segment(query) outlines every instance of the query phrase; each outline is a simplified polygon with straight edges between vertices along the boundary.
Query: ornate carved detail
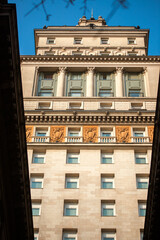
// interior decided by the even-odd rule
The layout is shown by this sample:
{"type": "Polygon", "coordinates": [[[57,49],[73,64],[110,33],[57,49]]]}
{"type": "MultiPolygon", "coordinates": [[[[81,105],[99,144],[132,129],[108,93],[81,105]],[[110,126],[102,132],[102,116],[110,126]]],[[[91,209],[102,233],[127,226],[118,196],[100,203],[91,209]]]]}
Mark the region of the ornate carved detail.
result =
{"type": "Polygon", "coordinates": [[[58,126],[54,127],[51,127],[50,130],[50,142],[63,142],[65,141],[65,137],[64,139],[65,135],[65,127],[61,126],[56,127],[58,126]]]}
{"type": "Polygon", "coordinates": [[[117,142],[120,143],[129,143],[131,139],[130,140],[131,134],[130,127],[128,126],[117,126],[116,129],[116,134],[117,142]]]}
{"type": "Polygon", "coordinates": [[[124,68],[122,67],[116,67],[116,72],[118,73],[122,73],[124,68]]]}
{"type": "Polygon", "coordinates": [[[28,142],[32,142],[33,130],[33,126],[26,126],[26,141],[28,142]]]}
{"type": "Polygon", "coordinates": [[[87,67],[88,72],[93,72],[95,68],[96,67],[87,67]]]}
{"type": "Polygon", "coordinates": [[[67,68],[68,67],[59,67],[59,73],[65,73],[65,72],[67,68]]]}
{"type": "Polygon", "coordinates": [[[143,71],[144,76],[147,72],[147,67],[144,67],[143,70],[143,71]]]}
{"type": "Polygon", "coordinates": [[[148,126],[148,134],[150,142],[153,142],[154,128],[154,126],[148,126]]]}
{"type": "Polygon", "coordinates": [[[84,142],[97,142],[98,140],[98,127],[96,126],[84,126],[83,129],[83,134],[84,142]]]}

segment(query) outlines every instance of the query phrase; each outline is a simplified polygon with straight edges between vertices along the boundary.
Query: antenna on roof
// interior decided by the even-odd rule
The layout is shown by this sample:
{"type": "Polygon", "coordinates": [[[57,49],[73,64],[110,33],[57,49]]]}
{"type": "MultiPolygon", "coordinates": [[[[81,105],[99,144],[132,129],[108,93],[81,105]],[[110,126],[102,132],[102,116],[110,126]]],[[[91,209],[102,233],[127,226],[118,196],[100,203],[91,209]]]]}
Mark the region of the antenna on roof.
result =
{"type": "Polygon", "coordinates": [[[91,18],[93,18],[93,9],[92,7],[91,14],[91,18]]]}

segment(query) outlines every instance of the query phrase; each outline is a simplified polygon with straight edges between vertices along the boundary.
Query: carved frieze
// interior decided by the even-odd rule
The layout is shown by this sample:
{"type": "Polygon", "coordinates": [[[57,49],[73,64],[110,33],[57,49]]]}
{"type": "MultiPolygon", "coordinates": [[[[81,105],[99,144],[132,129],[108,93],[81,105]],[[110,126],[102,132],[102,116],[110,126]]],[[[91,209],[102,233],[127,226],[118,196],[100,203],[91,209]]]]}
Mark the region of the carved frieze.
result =
{"type": "Polygon", "coordinates": [[[153,142],[154,128],[154,126],[148,126],[148,131],[149,141],[152,142],[153,142]]]}
{"type": "Polygon", "coordinates": [[[83,129],[83,136],[84,142],[93,142],[93,143],[98,141],[98,126],[84,126],[83,129]]]}
{"type": "Polygon", "coordinates": [[[129,143],[131,139],[131,131],[129,126],[117,126],[116,129],[116,133],[117,143],[129,143]]]}
{"type": "Polygon", "coordinates": [[[63,126],[52,126],[50,129],[50,142],[64,142],[65,140],[65,127],[63,126]]]}
{"type": "Polygon", "coordinates": [[[26,141],[28,142],[32,142],[33,130],[33,126],[26,126],[26,141]]]}

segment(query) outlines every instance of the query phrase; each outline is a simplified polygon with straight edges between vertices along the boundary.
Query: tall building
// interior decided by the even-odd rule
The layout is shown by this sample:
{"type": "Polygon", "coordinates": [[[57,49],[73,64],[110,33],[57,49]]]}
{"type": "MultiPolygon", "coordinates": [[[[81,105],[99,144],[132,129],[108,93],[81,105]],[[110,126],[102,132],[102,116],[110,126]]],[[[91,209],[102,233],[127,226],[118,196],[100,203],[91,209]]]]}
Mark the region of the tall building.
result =
{"type": "Polygon", "coordinates": [[[149,31],[138,27],[108,26],[102,16],[96,20],[92,18],[88,20],[83,16],[76,26],[50,26],[35,30],[35,56],[21,56],[21,62],[27,139],[34,228],[36,240],[113,240],[142,240],[146,207],[147,193],[153,134],[153,130],[160,62],[160,56],[147,56],[149,31]]]}

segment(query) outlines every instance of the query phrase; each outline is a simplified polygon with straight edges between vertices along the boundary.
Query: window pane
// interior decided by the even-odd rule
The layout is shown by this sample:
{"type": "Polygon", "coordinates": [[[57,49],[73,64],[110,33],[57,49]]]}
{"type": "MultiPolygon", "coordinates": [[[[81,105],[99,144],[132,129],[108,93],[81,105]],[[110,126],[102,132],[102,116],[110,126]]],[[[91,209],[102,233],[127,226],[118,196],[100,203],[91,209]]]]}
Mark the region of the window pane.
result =
{"type": "Polygon", "coordinates": [[[36,132],[36,136],[46,136],[46,132],[42,133],[40,132],[36,132]]]}
{"type": "Polygon", "coordinates": [[[34,157],[33,159],[33,163],[44,163],[44,157],[34,157]]]}
{"type": "Polygon", "coordinates": [[[31,184],[31,188],[42,188],[42,182],[32,182],[31,184]]]}
{"type": "Polygon", "coordinates": [[[38,208],[32,208],[32,215],[35,216],[39,215],[40,211],[40,209],[38,208]]]}
{"type": "Polygon", "coordinates": [[[142,133],[136,133],[135,131],[134,136],[137,137],[143,137],[145,135],[141,132],[142,133]]]}
{"type": "Polygon", "coordinates": [[[139,190],[140,189],[147,189],[148,187],[148,182],[138,182],[137,186],[139,190]]]}
{"type": "Polygon", "coordinates": [[[34,240],[37,240],[39,238],[35,237],[34,236],[34,240]]]}
{"type": "Polygon", "coordinates": [[[37,95],[42,96],[53,96],[53,93],[51,92],[41,92],[37,95]]]}
{"type": "Polygon", "coordinates": [[[114,214],[114,213],[113,209],[107,209],[103,208],[103,216],[113,216],[114,214]]]}
{"type": "Polygon", "coordinates": [[[113,92],[112,94],[111,90],[100,90],[99,95],[99,96],[104,97],[112,97],[113,96],[113,92]]]}
{"type": "Polygon", "coordinates": [[[69,136],[71,136],[75,137],[79,136],[79,132],[69,132],[69,136]]]}
{"type": "Polygon", "coordinates": [[[114,238],[112,237],[104,237],[103,240],[114,240],[114,238]]]}
{"type": "Polygon", "coordinates": [[[67,182],[67,186],[65,187],[70,188],[77,188],[77,182],[67,182]]]}
{"type": "Polygon", "coordinates": [[[145,216],[146,214],[146,209],[140,209],[139,212],[140,217],[141,216],[145,216]]]}
{"type": "Polygon", "coordinates": [[[102,163],[104,164],[108,164],[112,163],[112,158],[110,157],[102,157],[102,163]]]}
{"type": "Polygon", "coordinates": [[[71,163],[70,164],[74,163],[78,163],[78,157],[68,157],[67,159],[67,163],[71,163]]]}
{"type": "Polygon", "coordinates": [[[66,216],[76,216],[76,208],[66,208],[66,216]]]}
{"type": "Polygon", "coordinates": [[[74,237],[65,237],[64,240],[76,240],[76,238],[74,237]]]}
{"type": "Polygon", "coordinates": [[[106,133],[107,132],[103,132],[101,133],[103,137],[110,137],[111,135],[111,133],[110,132],[106,133]]]}
{"type": "Polygon", "coordinates": [[[107,189],[113,188],[113,182],[102,182],[102,188],[107,189]]]}
{"type": "Polygon", "coordinates": [[[146,158],[137,158],[136,156],[136,163],[139,164],[145,164],[146,162],[146,158]]]}

